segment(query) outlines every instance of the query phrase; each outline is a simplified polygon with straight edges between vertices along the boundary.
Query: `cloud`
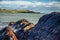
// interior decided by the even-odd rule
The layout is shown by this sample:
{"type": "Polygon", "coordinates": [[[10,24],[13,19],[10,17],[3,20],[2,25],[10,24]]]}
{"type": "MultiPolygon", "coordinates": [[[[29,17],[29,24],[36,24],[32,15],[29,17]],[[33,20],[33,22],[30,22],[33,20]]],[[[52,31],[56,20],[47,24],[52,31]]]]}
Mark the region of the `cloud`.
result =
{"type": "Polygon", "coordinates": [[[52,0],[55,1],[60,1],[60,0],[52,0]]]}
{"type": "Polygon", "coordinates": [[[42,6],[49,7],[54,6],[52,5],[59,6],[60,8],[59,4],[60,6],[60,2],[53,1],[51,2],[36,2],[24,1],[1,1],[0,4],[3,4],[1,5],[7,4],[12,5],[10,4],[18,5],[22,5],[26,7],[28,6],[29,7],[30,6],[35,7],[42,6]]]}
{"type": "Polygon", "coordinates": [[[40,2],[36,2],[24,1],[1,1],[0,4],[5,5],[9,4],[10,6],[11,4],[18,5],[22,5],[26,7],[29,6],[27,7],[31,6],[34,7],[39,6],[45,3],[40,2]]]}
{"type": "Polygon", "coordinates": [[[27,1],[0,1],[0,4],[20,4],[24,5],[33,4],[31,2],[27,1]]]}
{"type": "Polygon", "coordinates": [[[5,5],[9,5],[7,4],[12,5],[21,6],[25,7],[25,8],[33,5],[33,3],[28,1],[1,1],[0,4],[5,5]]]}
{"type": "Polygon", "coordinates": [[[0,1],[0,8],[3,7],[1,8],[5,8],[9,9],[7,8],[16,9],[29,9],[37,11],[35,10],[40,11],[42,10],[43,11],[57,11],[55,10],[60,11],[60,2],[55,1],[49,2],[40,2],[34,1],[36,2],[26,1],[0,1]]]}
{"type": "Polygon", "coordinates": [[[54,2],[50,2],[48,3],[52,8],[52,6],[55,7],[59,7],[60,3],[60,2],[52,1],[54,2]]]}

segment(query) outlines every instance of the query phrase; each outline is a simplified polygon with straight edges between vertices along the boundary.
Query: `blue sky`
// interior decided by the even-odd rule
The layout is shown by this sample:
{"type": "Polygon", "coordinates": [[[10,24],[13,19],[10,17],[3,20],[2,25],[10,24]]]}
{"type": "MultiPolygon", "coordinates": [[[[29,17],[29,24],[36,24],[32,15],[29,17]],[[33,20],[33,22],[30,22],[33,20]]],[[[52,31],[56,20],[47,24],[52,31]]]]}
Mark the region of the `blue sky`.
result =
{"type": "Polygon", "coordinates": [[[13,9],[26,10],[30,10],[43,13],[48,13],[56,11],[60,12],[60,0],[0,0],[0,8],[5,9],[13,9]]]}

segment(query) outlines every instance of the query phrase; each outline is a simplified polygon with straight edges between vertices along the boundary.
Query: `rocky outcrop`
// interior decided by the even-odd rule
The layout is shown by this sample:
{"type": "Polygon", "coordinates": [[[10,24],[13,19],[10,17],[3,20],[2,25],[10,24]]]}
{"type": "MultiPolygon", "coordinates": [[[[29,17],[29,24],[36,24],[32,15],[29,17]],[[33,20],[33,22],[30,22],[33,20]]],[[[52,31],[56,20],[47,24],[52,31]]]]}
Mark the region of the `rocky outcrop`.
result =
{"type": "Polygon", "coordinates": [[[52,13],[50,14],[44,15],[44,16],[40,18],[38,22],[35,26],[30,32],[29,30],[28,36],[29,34],[28,39],[29,40],[60,40],[60,31],[59,33],[60,29],[60,13],[52,13]]]}
{"type": "Polygon", "coordinates": [[[26,25],[25,26],[24,28],[20,29],[17,31],[16,30],[16,34],[19,40],[27,40],[28,36],[29,29],[30,31],[34,26],[34,24],[32,23],[30,23],[26,25]]]}
{"type": "Polygon", "coordinates": [[[34,27],[34,25],[35,24],[31,23],[25,19],[21,19],[23,20],[20,20],[16,22],[10,22],[9,25],[10,26],[15,29],[21,30],[19,29],[28,30],[34,27]]]}
{"type": "Polygon", "coordinates": [[[34,24],[27,21],[28,20],[23,19],[18,21],[13,25],[13,28],[17,29],[16,33],[18,40],[27,40],[28,35],[28,31],[32,29],[34,26],[34,24]]]}
{"type": "MultiPolygon", "coordinates": [[[[9,24],[12,24],[12,26],[11,27],[15,29],[23,28],[25,25],[27,25],[29,22],[27,20],[23,19],[16,22],[12,22],[12,23],[11,22],[9,24]],[[12,23],[13,23],[13,24],[12,23]]],[[[10,26],[10,25],[9,26],[10,26]]]]}
{"type": "Polygon", "coordinates": [[[35,26],[34,25],[33,23],[29,23],[29,24],[25,26],[24,30],[26,30],[26,31],[31,29],[35,26]]]}
{"type": "Polygon", "coordinates": [[[13,30],[9,27],[5,27],[4,29],[0,31],[1,33],[1,34],[0,37],[1,35],[0,40],[18,40],[13,30]]]}
{"type": "Polygon", "coordinates": [[[11,21],[13,22],[9,22],[9,26],[11,26],[15,24],[15,22],[11,21]]]}
{"type": "Polygon", "coordinates": [[[28,31],[32,29],[34,26],[34,24],[27,21],[28,20],[23,19],[21,20],[20,20],[16,22],[10,22],[8,27],[6,27],[1,30],[0,31],[0,40],[27,40],[28,35],[28,31]],[[15,33],[14,30],[11,29],[17,29],[17,31],[15,33]]]}
{"type": "MultiPolygon", "coordinates": [[[[1,36],[0,34],[0,40],[60,40],[60,13],[57,13],[53,12],[53,13],[45,15],[41,17],[36,25],[34,27],[34,24],[27,21],[28,20],[23,19],[13,23],[12,25],[9,25],[9,27],[7,27],[1,30],[0,32],[1,36]],[[17,29],[17,31],[15,33],[11,28],[11,27],[15,29],[17,29]]],[[[10,24],[11,24],[11,23],[10,22],[10,24]]]]}

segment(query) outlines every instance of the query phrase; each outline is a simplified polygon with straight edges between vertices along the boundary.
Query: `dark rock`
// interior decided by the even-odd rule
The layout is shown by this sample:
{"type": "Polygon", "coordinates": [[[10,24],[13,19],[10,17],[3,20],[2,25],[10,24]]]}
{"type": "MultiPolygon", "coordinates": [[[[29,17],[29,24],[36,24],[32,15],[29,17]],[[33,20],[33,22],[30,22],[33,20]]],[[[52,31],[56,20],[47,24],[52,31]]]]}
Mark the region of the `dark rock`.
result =
{"type": "Polygon", "coordinates": [[[12,25],[11,23],[8,25],[15,29],[17,29],[17,30],[14,34],[14,31],[9,27],[7,27],[1,30],[0,33],[0,40],[60,40],[60,13],[58,12],[53,12],[53,13],[45,15],[40,18],[38,22],[34,27],[34,24],[33,23],[29,23],[27,20],[23,19],[13,23],[12,25]]]}
{"type": "Polygon", "coordinates": [[[23,19],[23,20],[18,21],[12,26],[16,26],[16,29],[20,29],[16,31],[16,33],[18,40],[27,40],[28,36],[28,31],[34,27],[34,24],[33,23],[29,23],[27,20],[23,19]],[[18,27],[18,25],[19,25],[19,26],[18,27]]]}
{"type": "Polygon", "coordinates": [[[23,19],[21,20],[20,20],[16,22],[11,22],[10,21],[9,26],[15,29],[16,30],[17,28],[17,31],[15,33],[18,39],[19,40],[27,40],[28,36],[28,31],[34,27],[34,24],[27,21],[28,20],[23,19]]]}
{"type": "Polygon", "coordinates": [[[7,27],[3,28],[0,32],[1,33],[0,36],[0,40],[18,40],[15,33],[14,32],[10,27],[7,27]]]}
{"type": "Polygon", "coordinates": [[[33,23],[29,23],[29,24],[25,26],[26,27],[23,29],[27,31],[32,29],[32,27],[33,29],[35,25],[33,23]]]}
{"type": "Polygon", "coordinates": [[[59,33],[60,29],[60,13],[51,13],[53,14],[49,14],[45,15],[39,19],[39,21],[32,30],[29,31],[28,36],[28,40],[60,40],[60,31],[59,33]],[[58,35],[59,35],[59,36],[58,37],[58,35]]]}
{"type": "Polygon", "coordinates": [[[21,29],[25,27],[25,25],[29,24],[29,22],[27,20],[23,19],[18,21],[12,26],[12,28],[17,29],[21,29]]]}
{"type": "Polygon", "coordinates": [[[11,26],[15,24],[15,22],[9,22],[9,26],[11,26]]]}

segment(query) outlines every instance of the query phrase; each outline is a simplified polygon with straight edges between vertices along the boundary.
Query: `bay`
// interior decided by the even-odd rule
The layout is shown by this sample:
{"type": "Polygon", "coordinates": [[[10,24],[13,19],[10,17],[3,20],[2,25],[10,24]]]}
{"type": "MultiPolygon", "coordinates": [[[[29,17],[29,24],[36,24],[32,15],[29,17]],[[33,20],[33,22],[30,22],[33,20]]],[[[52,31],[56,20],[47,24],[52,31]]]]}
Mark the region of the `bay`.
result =
{"type": "Polygon", "coordinates": [[[22,19],[25,19],[32,23],[36,24],[38,22],[39,18],[43,16],[44,15],[46,14],[39,14],[35,13],[37,14],[31,13],[0,13],[0,29],[8,25],[9,22],[14,21],[15,22],[22,19]]]}

